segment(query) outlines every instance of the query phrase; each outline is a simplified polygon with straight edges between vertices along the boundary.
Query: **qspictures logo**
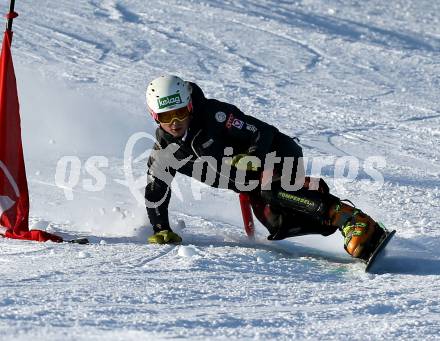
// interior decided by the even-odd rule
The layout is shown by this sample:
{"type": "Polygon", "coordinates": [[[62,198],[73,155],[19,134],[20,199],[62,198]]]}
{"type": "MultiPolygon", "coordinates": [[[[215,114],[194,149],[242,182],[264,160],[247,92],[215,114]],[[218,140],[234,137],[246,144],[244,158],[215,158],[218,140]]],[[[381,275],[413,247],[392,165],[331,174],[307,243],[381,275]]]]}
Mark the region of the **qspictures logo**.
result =
{"type": "Polygon", "coordinates": [[[177,104],[181,104],[182,102],[180,95],[181,94],[176,94],[165,97],[159,98],[158,101],[159,109],[163,109],[167,107],[170,107],[177,104]]]}
{"type": "MultiPolygon", "coordinates": [[[[267,153],[262,160],[255,156],[248,156],[247,163],[256,166],[262,174],[270,174],[264,182],[248,176],[247,170],[237,169],[233,171],[231,163],[234,153],[232,147],[226,147],[223,153],[224,157],[215,158],[211,156],[198,156],[197,162],[193,162],[191,155],[183,159],[178,159],[175,154],[181,146],[172,142],[163,149],[155,137],[145,132],[139,132],[132,135],[125,146],[122,170],[124,177],[110,180],[127,187],[139,204],[152,208],[158,207],[166,198],[170,190],[180,201],[184,199],[180,181],[173,181],[175,173],[169,171],[192,166],[191,182],[190,186],[192,195],[195,200],[201,200],[203,187],[199,184],[227,189],[232,181],[237,189],[243,192],[254,191],[260,184],[266,190],[271,190],[272,181],[280,183],[283,190],[279,192],[279,199],[309,208],[314,204],[294,194],[303,187],[306,173],[319,180],[324,169],[331,169],[331,174],[326,174],[326,181],[332,185],[339,196],[345,196],[347,192],[345,186],[362,179],[361,189],[367,191],[379,191],[384,183],[384,178],[380,170],[386,166],[386,159],[381,156],[369,156],[361,160],[351,156],[338,157],[334,156],[293,158],[277,156],[275,152],[267,153]],[[163,196],[152,201],[147,201],[145,197],[145,187],[158,179],[168,186],[163,196]],[[139,155],[135,155],[136,145],[142,141],[142,145],[157,146],[158,149],[153,148],[145,150],[139,155]],[[144,170],[149,156],[153,161],[148,170],[144,170]],[[276,166],[280,173],[275,179],[272,173],[276,166]],[[295,164],[300,165],[298,173],[294,172],[295,164]]],[[[104,156],[91,156],[84,162],[77,156],[63,156],[57,163],[55,175],[55,183],[64,193],[67,200],[74,200],[75,191],[81,184],[83,190],[89,192],[98,192],[103,190],[108,183],[108,177],[102,169],[110,168],[110,160],[104,156]]],[[[11,204],[11,199],[19,196],[18,189],[14,196],[14,192],[0,193],[3,211],[11,204]],[[2,197],[6,195],[10,198],[2,197]]],[[[216,142],[210,136],[207,141],[201,141],[205,149],[216,142]]],[[[236,129],[232,124],[235,118],[230,116],[231,128],[236,129]]],[[[219,115],[219,121],[226,119],[223,115],[219,115]]],[[[310,185],[309,190],[318,190],[314,186],[310,185]]],[[[3,175],[0,162],[0,177],[3,175]]]]}

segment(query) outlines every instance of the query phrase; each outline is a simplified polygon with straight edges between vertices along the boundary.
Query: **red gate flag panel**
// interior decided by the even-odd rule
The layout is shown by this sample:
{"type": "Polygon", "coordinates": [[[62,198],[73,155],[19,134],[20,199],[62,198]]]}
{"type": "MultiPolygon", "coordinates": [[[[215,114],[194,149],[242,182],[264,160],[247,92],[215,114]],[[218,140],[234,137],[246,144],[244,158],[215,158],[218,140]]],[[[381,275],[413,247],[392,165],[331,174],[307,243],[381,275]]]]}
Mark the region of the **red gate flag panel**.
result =
{"type": "Polygon", "coordinates": [[[0,60],[0,224],[3,228],[0,229],[0,233],[6,237],[18,239],[23,239],[41,241],[45,241],[50,240],[58,242],[63,241],[60,237],[52,235],[44,231],[36,230],[29,231],[29,198],[21,136],[21,130],[18,95],[11,51],[12,31],[7,30],[4,35],[1,55],[0,60]]]}

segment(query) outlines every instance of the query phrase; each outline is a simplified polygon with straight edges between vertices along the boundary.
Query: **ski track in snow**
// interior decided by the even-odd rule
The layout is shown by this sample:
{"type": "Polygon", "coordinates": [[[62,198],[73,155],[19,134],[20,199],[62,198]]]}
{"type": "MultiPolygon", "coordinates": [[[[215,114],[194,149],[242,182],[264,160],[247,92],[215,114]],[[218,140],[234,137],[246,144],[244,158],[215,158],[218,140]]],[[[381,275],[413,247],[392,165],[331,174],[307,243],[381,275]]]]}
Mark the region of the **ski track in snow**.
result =
{"type": "MultiPolygon", "coordinates": [[[[14,22],[13,54],[19,88],[24,145],[31,198],[31,226],[58,233],[66,238],[89,236],[91,245],[27,243],[0,239],[0,340],[79,340],[182,339],[198,340],[417,339],[436,340],[440,334],[440,237],[437,212],[440,206],[440,113],[438,106],[440,63],[440,5],[434,1],[305,1],[240,0],[236,1],[186,1],[92,0],[70,1],[26,0],[15,4],[20,15],[14,22]],[[123,150],[130,135],[141,130],[152,134],[155,126],[145,114],[144,91],[148,80],[169,71],[200,84],[208,96],[232,102],[244,111],[276,125],[286,134],[300,137],[306,157],[358,157],[361,168],[356,180],[341,185],[332,179],[336,165],[329,164],[321,171],[334,192],[348,198],[397,233],[373,274],[365,274],[364,265],[346,256],[339,233],[329,237],[309,236],[275,242],[266,241],[266,230],[258,223],[256,241],[245,238],[236,194],[198,186],[201,202],[191,195],[192,181],[180,176],[175,181],[179,190],[170,203],[171,220],[183,238],[182,246],[147,245],[145,241],[151,233],[144,211],[124,184],[123,150]],[[65,155],[77,156],[82,168],[70,201],[54,181],[58,160],[65,155]],[[86,160],[93,155],[105,155],[109,165],[101,169],[107,181],[103,191],[88,192],[85,180],[96,181],[85,170],[86,160]],[[376,190],[362,164],[372,155],[385,158],[383,187],[376,190]]],[[[144,175],[146,162],[142,154],[152,143],[144,141],[136,148],[133,167],[136,177],[144,175]]]]}

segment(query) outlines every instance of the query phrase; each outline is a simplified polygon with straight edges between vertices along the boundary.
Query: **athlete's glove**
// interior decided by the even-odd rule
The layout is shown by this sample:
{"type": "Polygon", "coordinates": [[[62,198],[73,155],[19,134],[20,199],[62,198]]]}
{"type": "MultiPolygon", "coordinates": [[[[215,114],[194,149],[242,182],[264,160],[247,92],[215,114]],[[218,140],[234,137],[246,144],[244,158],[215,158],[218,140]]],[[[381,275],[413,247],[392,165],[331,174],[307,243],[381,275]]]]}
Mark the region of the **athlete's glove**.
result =
{"type": "Polygon", "coordinates": [[[262,161],[258,162],[256,157],[245,154],[237,154],[239,155],[235,155],[232,159],[225,161],[229,164],[239,170],[244,171],[258,171],[261,165],[261,162],[262,161]]]}
{"type": "Polygon", "coordinates": [[[151,244],[171,244],[178,243],[182,242],[182,238],[177,234],[169,230],[163,230],[161,231],[156,233],[152,236],[148,238],[148,242],[151,244]]]}

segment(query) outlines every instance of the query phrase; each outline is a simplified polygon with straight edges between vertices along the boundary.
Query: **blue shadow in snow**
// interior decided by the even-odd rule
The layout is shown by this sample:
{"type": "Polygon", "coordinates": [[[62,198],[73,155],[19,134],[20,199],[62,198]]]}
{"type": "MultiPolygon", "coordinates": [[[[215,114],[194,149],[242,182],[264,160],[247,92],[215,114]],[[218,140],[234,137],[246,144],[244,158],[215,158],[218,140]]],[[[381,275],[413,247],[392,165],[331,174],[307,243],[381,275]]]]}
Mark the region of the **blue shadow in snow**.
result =
{"type": "Polygon", "coordinates": [[[397,274],[420,275],[440,275],[440,260],[437,253],[434,250],[437,249],[436,242],[428,248],[432,239],[428,237],[423,238],[419,241],[396,237],[393,238],[393,239],[384,251],[383,255],[380,255],[370,270],[371,273],[380,274],[390,273],[397,274]]]}
{"type": "Polygon", "coordinates": [[[370,272],[376,274],[384,274],[388,273],[399,274],[426,275],[440,275],[440,260],[436,259],[432,259],[412,257],[391,256],[387,256],[382,259],[378,260],[377,264],[374,264],[370,272]]]}

